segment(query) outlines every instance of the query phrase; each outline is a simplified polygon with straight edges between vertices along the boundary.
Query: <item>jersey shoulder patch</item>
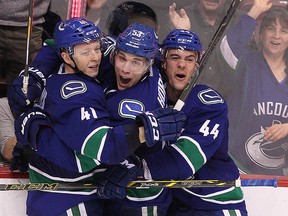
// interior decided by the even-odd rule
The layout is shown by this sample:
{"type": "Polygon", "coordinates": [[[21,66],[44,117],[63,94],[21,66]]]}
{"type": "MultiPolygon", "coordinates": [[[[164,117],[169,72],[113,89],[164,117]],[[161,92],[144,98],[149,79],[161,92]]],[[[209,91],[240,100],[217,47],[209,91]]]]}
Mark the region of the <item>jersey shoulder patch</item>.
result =
{"type": "Polygon", "coordinates": [[[198,94],[199,95],[197,95],[200,100],[203,104],[209,105],[213,104],[224,103],[224,101],[222,97],[214,90],[210,88],[206,88],[208,89],[201,90],[198,94]]]}
{"type": "Polygon", "coordinates": [[[135,119],[137,115],[138,115],[144,112],[145,111],[145,107],[143,103],[137,100],[125,99],[121,101],[119,105],[119,111],[118,111],[120,116],[124,118],[130,118],[135,119]]]}

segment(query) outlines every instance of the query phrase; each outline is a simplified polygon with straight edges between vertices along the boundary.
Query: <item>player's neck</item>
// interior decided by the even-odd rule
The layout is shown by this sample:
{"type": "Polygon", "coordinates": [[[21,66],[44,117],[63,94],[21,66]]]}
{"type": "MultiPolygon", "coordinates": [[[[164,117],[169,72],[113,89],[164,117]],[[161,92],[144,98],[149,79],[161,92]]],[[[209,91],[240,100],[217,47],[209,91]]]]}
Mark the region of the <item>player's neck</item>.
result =
{"type": "Polygon", "coordinates": [[[65,63],[64,69],[65,73],[74,74],[75,72],[75,71],[70,65],[66,64],[65,63]]]}
{"type": "Polygon", "coordinates": [[[179,98],[182,92],[183,91],[178,91],[174,89],[169,85],[167,85],[166,90],[166,91],[168,98],[169,101],[176,103],[176,102],[179,98]]]}

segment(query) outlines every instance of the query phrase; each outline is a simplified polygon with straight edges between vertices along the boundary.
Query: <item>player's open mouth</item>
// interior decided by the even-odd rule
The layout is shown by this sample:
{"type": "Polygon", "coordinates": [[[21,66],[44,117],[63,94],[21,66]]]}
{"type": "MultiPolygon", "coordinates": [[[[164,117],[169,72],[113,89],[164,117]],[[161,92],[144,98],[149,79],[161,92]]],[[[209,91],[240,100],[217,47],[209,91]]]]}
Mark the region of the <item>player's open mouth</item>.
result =
{"type": "Polygon", "coordinates": [[[98,71],[98,65],[92,65],[94,66],[89,66],[89,70],[90,69],[94,71],[98,71]]]}
{"type": "Polygon", "coordinates": [[[186,77],[185,74],[177,74],[175,75],[177,79],[184,79],[186,77]]]}
{"type": "Polygon", "coordinates": [[[129,78],[127,78],[120,76],[120,81],[122,84],[126,84],[130,82],[132,80],[129,78]]]}

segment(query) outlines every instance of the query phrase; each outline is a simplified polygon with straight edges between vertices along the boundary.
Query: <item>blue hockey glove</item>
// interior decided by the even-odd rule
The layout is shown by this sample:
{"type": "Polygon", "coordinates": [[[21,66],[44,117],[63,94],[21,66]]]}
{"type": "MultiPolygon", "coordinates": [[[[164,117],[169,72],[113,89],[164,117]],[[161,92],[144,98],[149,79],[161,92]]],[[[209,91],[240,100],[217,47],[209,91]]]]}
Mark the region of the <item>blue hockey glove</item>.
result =
{"type": "Polygon", "coordinates": [[[24,75],[23,76],[24,71],[21,72],[19,76],[15,79],[10,88],[8,92],[8,97],[9,105],[12,111],[12,112],[16,117],[27,110],[31,107],[33,106],[34,101],[36,101],[41,95],[43,89],[45,85],[46,80],[43,74],[38,70],[32,67],[29,67],[29,76],[28,83],[27,96],[22,92],[24,75]]]}
{"type": "Polygon", "coordinates": [[[103,174],[97,181],[98,186],[98,190],[97,194],[99,198],[104,199],[121,199],[125,198],[126,194],[126,187],[132,180],[136,179],[138,171],[139,172],[141,173],[142,167],[141,162],[138,157],[134,155],[130,155],[130,156],[123,160],[120,164],[114,165],[109,166],[103,174]]]}
{"type": "Polygon", "coordinates": [[[10,169],[11,171],[18,170],[21,172],[27,172],[29,167],[28,165],[31,157],[34,152],[31,148],[30,146],[20,147],[19,147],[17,143],[13,150],[12,154],[13,156],[10,163],[10,169]]]}
{"type": "Polygon", "coordinates": [[[18,147],[23,148],[30,146],[32,149],[37,150],[36,142],[37,134],[41,126],[51,126],[51,123],[49,118],[47,115],[41,108],[37,107],[31,107],[27,112],[23,113],[16,119],[14,124],[15,126],[15,133],[18,147]]]}
{"type": "Polygon", "coordinates": [[[179,136],[181,132],[183,126],[186,119],[184,112],[169,108],[162,108],[152,111],[148,111],[141,114],[136,117],[136,122],[138,126],[144,126],[145,130],[145,136],[146,144],[150,147],[154,145],[159,141],[163,141],[176,140],[179,136]]]}

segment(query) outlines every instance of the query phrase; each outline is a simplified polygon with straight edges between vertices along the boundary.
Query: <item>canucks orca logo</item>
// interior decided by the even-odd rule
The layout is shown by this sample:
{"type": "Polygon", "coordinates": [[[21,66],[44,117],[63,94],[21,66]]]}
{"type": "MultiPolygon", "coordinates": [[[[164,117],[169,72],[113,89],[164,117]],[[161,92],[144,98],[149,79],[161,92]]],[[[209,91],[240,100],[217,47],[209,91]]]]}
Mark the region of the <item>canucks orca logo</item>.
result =
{"type": "Polygon", "coordinates": [[[140,101],[134,100],[124,99],[126,100],[122,100],[119,105],[119,109],[118,111],[120,116],[124,118],[130,118],[135,119],[135,117],[145,111],[145,107],[144,106],[140,101]]]}
{"type": "Polygon", "coordinates": [[[246,152],[248,156],[254,163],[263,168],[268,169],[277,169],[284,166],[286,164],[287,156],[288,143],[282,142],[280,143],[276,141],[276,142],[265,141],[264,138],[264,134],[265,130],[262,126],[260,132],[254,134],[247,140],[245,144],[246,152]]]}
{"type": "Polygon", "coordinates": [[[87,88],[86,84],[84,82],[75,80],[71,80],[65,83],[64,83],[60,91],[63,99],[68,99],[70,97],[74,96],[78,94],[82,94],[82,93],[86,92],[87,88]]]}
{"type": "Polygon", "coordinates": [[[209,105],[211,104],[224,103],[224,101],[222,97],[216,92],[212,89],[206,89],[198,93],[198,98],[203,102],[201,103],[209,105]]]}

